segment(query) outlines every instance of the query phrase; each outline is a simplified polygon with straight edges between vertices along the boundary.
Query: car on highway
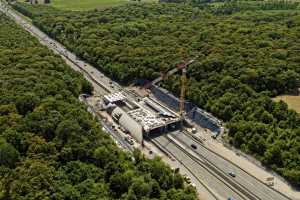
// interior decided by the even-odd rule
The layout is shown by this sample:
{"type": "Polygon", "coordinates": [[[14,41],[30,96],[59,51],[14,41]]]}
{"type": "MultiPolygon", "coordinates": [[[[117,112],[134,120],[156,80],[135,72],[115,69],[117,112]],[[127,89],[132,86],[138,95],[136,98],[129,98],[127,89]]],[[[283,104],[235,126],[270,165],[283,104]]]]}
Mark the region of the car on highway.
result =
{"type": "Polygon", "coordinates": [[[232,177],[236,177],[236,174],[234,172],[230,171],[228,174],[232,177]]]}
{"type": "Polygon", "coordinates": [[[195,134],[197,133],[197,129],[196,128],[192,128],[191,131],[194,135],[195,134]]]}
{"type": "Polygon", "coordinates": [[[131,145],[135,144],[134,143],[133,139],[129,137],[125,137],[125,140],[131,145]]]}
{"type": "Polygon", "coordinates": [[[197,149],[197,146],[195,144],[191,144],[191,146],[193,149],[197,149]]]}

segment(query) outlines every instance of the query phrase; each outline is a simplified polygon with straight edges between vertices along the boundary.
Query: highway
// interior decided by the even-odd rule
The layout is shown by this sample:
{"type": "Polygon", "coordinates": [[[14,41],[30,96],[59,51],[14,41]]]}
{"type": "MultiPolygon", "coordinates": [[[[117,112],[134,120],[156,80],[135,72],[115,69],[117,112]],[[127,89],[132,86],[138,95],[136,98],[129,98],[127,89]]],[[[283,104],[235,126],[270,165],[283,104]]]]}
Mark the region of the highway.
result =
{"type": "Polygon", "coordinates": [[[0,1],[0,11],[4,12],[8,16],[39,40],[41,44],[45,45],[50,49],[54,51],[54,53],[61,55],[62,57],[67,63],[72,68],[76,71],[79,71],[92,83],[95,87],[96,93],[98,90],[101,94],[105,92],[107,93],[119,91],[123,89],[119,84],[106,77],[105,75],[95,68],[86,62],[80,59],[74,54],[65,48],[63,45],[49,37],[44,33],[23,18],[18,15],[14,10],[10,9],[7,5],[0,1]]]}
{"type": "Polygon", "coordinates": [[[231,188],[222,178],[215,174],[211,172],[211,170],[207,167],[202,159],[195,157],[197,156],[190,151],[186,150],[179,145],[172,141],[165,136],[160,136],[152,139],[167,151],[178,160],[182,163],[184,163],[184,166],[190,170],[196,177],[206,183],[215,192],[219,194],[219,196],[226,198],[231,197],[236,200],[245,200],[249,199],[239,192],[234,189],[236,188],[231,188]]]}
{"type": "Polygon", "coordinates": [[[176,140],[180,143],[183,144],[186,149],[189,149],[194,152],[205,160],[205,161],[210,163],[220,169],[224,175],[226,175],[230,178],[237,184],[238,184],[243,188],[250,191],[255,191],[256,199],[268,200],[272,199],[273,200],[285,200],[289,198],[274,190],[268,186],[261,182],[233,163],[221,157],[207,148],[200,142],[193,137],[190,133],[184,132],[177,132],[173,132],[169,134],[169,138],[170,137],[176,140]],[[228,175],[229,172],[233,172],[237,175],[234,178],[228,175]],[[197,149],[191,148],[191,144],[196,144],[197,149]]]}
{"type": "MultiPolygon", "coordinates": [[[[108,93],[115,92],[122,90],[122,88],[120,85],[106,77],[106,76],[96,69],[87,63],[79,59],[78,59],[76,55],[69,51],[62,45],[58,42],[50,38],[44,33],[34,26],[22,18],[13,11],[11,10],[0,1],[0,10],[5,13],[14,20],[26,30],[34,36],[44,45],[58,54],[62,56],[62,57],[71,68],[82,73],[89,82],[93,85],[94,89],[94,93],[98,95],[103,95],[108,93]]],[[[82,101],[89,107],[88,111],[94,115],[99,120],[101,124],[109,134],[111,134],[114,139],[122,148],[131,152],[133,149],[117,132],[113,130],[111,126],[107,124],[101,120],[95,111],[94,108],[87,104],[81,96],[82,101]]]]}
{"type": "MultiPolygon", "coordinates": [[[[193,151],[190,147],[190,143],[196,143],[190,138],[182,134],[172,134],[169,138],[162,136],[155,138],[154,141],[159,144],[174,156],[178,160],[191,170],[196,178],[200,179],[214,191],[224,198],[232,197],[236,200],[260,199],[265,200],[288,200],[286,197],[266,186],[231,163],[210,152],[197,143],[198,148],[197,151],[193,151]],[[233,180],[229,180],[228,173],[232,169],[237,175],[233,180]],[[177,139],[178,143],[175,142],[177,139]]],[[[106,77],[106,76],[92,66],[76,57],[73,53],[69,51],[62,45],[49,37],[34,26],[18,15],[13,11],[0,2],[0,10],[5,13],[34,36],[39,39],[40,42],[56,53],[62,56],[68,65],[77,71],[81,72],[85,77],[89,81],[93,84],[96,94],[103,94],[125,90],[119,84],[106,77]]],[[[125,149],[131,149],[118,136],[108,125],[102,122],[102,124],[125,149]]],[[[90,108],[93,114],[93,108],[90,108]]]]}

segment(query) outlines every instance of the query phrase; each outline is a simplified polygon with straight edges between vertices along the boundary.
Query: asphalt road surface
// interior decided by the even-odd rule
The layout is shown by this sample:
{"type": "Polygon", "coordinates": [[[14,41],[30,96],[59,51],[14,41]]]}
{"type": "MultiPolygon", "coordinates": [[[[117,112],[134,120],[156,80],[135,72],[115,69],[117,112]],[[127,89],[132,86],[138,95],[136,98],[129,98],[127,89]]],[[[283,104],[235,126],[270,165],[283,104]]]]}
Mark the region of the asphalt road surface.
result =
{"type": "Polygon", "coordinates": [[[119,91],[123,89],[119,84],[106,77],[105,75],[95,68],[77,57],[76,55],[69,51],[62,45],[58,42],[54,40],[49,37],[44,33],[21,17],[14,11],[10,9],[1,2],[0,3],[0,10],[8,15],[13,19],[26,30],[34,36],[39,39],[41,43],[51,49],[56,53],[62,56],[67,62],[74,70],[82,72],[87,79],[96,86],[95,90],[103,93],[103,90],[107,92],[115,92],[119,91]]]}
{"type": "Polygon", "coordinates": [[[247,198],[240,194],[239,194],[231,188],[226,185],[226,181],[225,183],[218,179],[218,177],[211,173],[207,168],[202,165],[201,165],[196,161],[183,152],[182,149],[178,148],[174,143],[170,142],[167,138],[163,136],[159,136],[159,137],[152,139],[154,140],[164,147],[178,160],[182,163],[189,168],[189,170],[193,172],[197,177],[198,178],[204,182],[214,191],[220,196],[224,198],[225,199],[229,197],[231,197],[235,200],[243,200],[247,199],[247,198]]]}
{"type": "Polygon", "coordinates": [[[190,133],[179,132],[175,132],[169,133],[172,137],[185,146],[185,148],[189,149],[205,158],[208,161],[215,166],[217,166],[221,171],[232,179],[237,183],[248,190],[254,192],[258,199],[267,200],[285,200],[290,199],[266,185],[258,180],[254,177],[247,173],[243,170],[229,161],[224,159],[218,155],[209,150],[202,145],[197,140],[193,140],[193,137],[188,135],[190,133]],[[233,172],[236,176],[232,178],[229,174],[229,172],[233,172]],[[197,149],[190,148],[193,143],[197,146],[197,149]]]}
{"type": "MultiPolygon", "coordinates": [[[[76,55],[69,51],[62,45],[56,41],[52,39],[31,24],[26,21],[13,11],[7,8],[4,4],[0,2],[0,11],[5,12],[12,18],[20,25],[34,36],[39,39],[41,43],[51,49],[56,53],[62,56],[68,65],[72,67],[76,71],[80,71],[90,83],[92,83],[94,87],[94,93],[97,95],[103,95],[112,92],[116,92],[122,90],[122,88],[120,85],[106,77],[106,76],[96,69],[87,63],[79,59],[78,59],[76,55]]],[[[100,120],[102,125],[113,137],[120,145],[124,149],[131,151],[133,150],[131,146],[115,131],[107,124],[100,120]]],[[[97,115],[93,108],[89,106],[91,114],[97,115]]]]}

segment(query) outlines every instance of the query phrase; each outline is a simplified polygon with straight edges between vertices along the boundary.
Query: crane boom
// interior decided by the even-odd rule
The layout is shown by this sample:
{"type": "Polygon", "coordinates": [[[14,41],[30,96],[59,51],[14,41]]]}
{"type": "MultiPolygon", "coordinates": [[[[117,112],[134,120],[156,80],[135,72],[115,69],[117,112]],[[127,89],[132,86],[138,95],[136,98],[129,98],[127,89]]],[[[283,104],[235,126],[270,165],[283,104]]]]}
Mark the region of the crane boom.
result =
{"type": "Polygon", "coordinates": [[[180,70],[181,70],[191,64],[196,60],[194,59],[192,59],[184,63],[182,63],[176,66],[177,67],[173,69],[164,74],[163,74],[159,77],[154,80],[145,86],[147,88],[152,85],[154,85],[165,79],[166,79],[170,76],[174,74],[180,70]]]}
{"type": "Polygon", "coordinates": [[[147,84],[143,87],[147,88],[151,87],[151,86],[156,84],[163,80],[167,79],[170,76],[174,74],[180,70],[182,70],[181,81],[181,87],[180,98],[179,113],[183,121],[184,117],[184,110],[185,110],[184,106],[185,100],[186,86],[187,76],[186,78],[187,67],[195,61],[198,57],[197,55],[195,58],[188,61],[180,64],[175,67],[177,68],[172,69],[166,73],[157,78],[151,82],[147,84]]]}

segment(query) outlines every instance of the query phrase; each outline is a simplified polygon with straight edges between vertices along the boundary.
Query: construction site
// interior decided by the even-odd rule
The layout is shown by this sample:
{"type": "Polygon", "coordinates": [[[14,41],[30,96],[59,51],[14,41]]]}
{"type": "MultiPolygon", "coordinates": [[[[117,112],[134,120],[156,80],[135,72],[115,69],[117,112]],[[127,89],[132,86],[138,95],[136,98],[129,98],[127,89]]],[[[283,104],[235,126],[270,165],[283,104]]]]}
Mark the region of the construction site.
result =
{"type": "Polygon", "coordinates": [[[213,116],[199,108],[193,104],[185,101],[186,79],[186,68],[193,63],[194,59],[192,59],[177,66],[173,69],[162,75],[156,79],[139,87],[129,88],[109,93],[96,100],[96,107],[103,112],[107,113],[114,122],[120,125],[123,131],[129,133],[138,143],[142,144],[145,138],[151,138],[166,133],[184,129],[184,126],[192,127],[192,123],[198,125],[212,133],[212,137],[215,137],[219,135],[222,129],[221,122],[213,116]],[[181,71],[181,92],[180,99],[174,96],[166,90],[158,86],[158,83],[166,79],[171,75],[176,73],[181,71]]]}
{"type": "MultiPolygon", "coordinates": [[[[195,58],[184,62],[152,81],[137,86],[123,87],[109,78],[92,66],[79,58],[59,43],[49,37],[10,9],[0,4],[0,9],[38,39],[43,44],[61,56],[72,69],[81,73],[94,87],[93,95],[87,94],[81,94],[78,99],[85,104],[87,109],[98,122],[104,136],[112,137],[117,146],[132,154],[137,148],[148,158],[152,159],[158,156],[171,167],[174,172],[182,174],[187,183],[196,188],[202,199],[225,199],[252,200],[256,199],[267,200],[271,199],[280,200],[299,199],[299,192],[294,190],[277,176],[252,162],[240,151],[226,147],[220,138],[212,139],[223,133],[223,126],[221,121],[190,102],[185,101],[186,81],[186,71],[188,66],[194,62],[195,58]],[[176,72],[181,75],[179,99],[167,91],[158,85],[176,72]],[[151,140],[144,141],[148,136],[151,140]]],[[[104,143],[99,143],[100,148],[104,143]]]]}
{"type": "Polygon", "coordinates": [[[107,112],[112,118],[116,122],[121,126],[124,131],[130,133],[134,139],[140,143],[143,141],[144,136],[148,136],[156,134],[160,134],[165,133],[169,131],[173,131],[181,127],[181,119],[179,115],[175,112],[163,105],[159,103],[150,97],[146,97],[142,98],[137,101],[132,98],[128,96],[123,92],[111,93],[113,94],[104,95],[104,97],[98,101],[98,108],[107,112]]]}

